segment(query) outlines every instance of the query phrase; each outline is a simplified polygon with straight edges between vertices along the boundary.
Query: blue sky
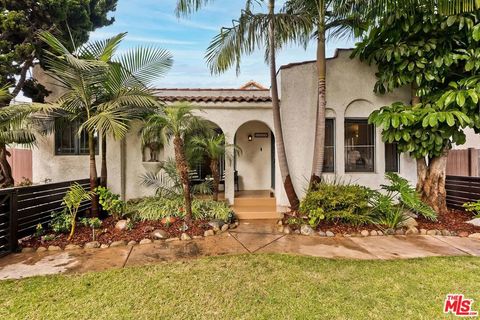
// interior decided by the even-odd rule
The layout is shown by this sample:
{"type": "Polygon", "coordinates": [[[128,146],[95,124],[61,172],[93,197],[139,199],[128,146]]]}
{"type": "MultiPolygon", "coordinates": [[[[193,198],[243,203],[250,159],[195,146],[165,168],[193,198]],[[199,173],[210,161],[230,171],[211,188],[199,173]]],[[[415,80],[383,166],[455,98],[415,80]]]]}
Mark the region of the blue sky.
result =
{"type": "MultiPolygon", "coordinates": [[[[238,78],[234,69],[219,76],[211,76],[204,59],[205,51],[211,40],[219,31],[221,27],[231,25],[233,19],[237,18],[243,5],[244,0],[219,0],[188,18],[177,19],[174,13],[176,0],[119,0],[116,12],[112,13],[116,20],[113,25],[99,29],[91,34],[91,39],[103,39],[121,32],[129,32],[120,50],[125,50],[129,48],[141,45],[155,46],[167,49],[172,53],[174,61],[173,67],[166,77],[160,79],[155,83],[155,87],[218,87],[235,88],[250,80],[254,80],[269,87],[268,67],[264,62],[263,53],[259,52],[243,59],[241,72],[238,78]]],[[[286,48],[278,53],[278,66],[296,61],[311,60],[315,59],[315,48],[312,44],[306,51],[302,48],[294,47],[286,48]]],[[[329,41],[327,48],[327,56],[333,55],[335,48],[352,47],[355,41],[351,39],[337,41],[329,41]]]]}

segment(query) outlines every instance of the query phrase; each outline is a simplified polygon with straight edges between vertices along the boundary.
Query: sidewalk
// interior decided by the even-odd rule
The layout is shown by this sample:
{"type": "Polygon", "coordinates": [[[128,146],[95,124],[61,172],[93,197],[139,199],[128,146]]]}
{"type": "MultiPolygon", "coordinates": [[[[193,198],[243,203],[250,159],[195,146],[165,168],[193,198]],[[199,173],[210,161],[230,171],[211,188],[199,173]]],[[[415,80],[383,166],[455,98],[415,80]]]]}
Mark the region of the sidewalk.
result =
{"type": "Polygon", "coordinates": [[[0,279],[15,279],[32,276],[63,273],[68,274],[144,265],[174,260],[232,254],[283,253],[329,258],[366,259],[400,259],[436,256],[480,256],[480,240],[466,238],[433,236],[400,236],[358,237],[346,238],[340,237],[328,238],[316,236],[286,235],[277,233],[275,223],[263,221],[244,221],[238,228],[217,236],[189,241],[161,242],[152,244],[129,247],[52,252],[13,254],[0,259],[0,279]]]}

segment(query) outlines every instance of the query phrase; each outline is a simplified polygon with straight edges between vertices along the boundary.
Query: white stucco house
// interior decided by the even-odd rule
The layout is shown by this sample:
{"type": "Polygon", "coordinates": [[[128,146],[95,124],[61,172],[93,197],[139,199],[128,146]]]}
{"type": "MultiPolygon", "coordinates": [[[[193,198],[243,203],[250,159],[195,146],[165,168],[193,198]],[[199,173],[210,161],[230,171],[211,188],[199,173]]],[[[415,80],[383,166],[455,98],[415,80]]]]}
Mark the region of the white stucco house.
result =
{"type": "MultiPolygon", "coordinates": [[[[226,135],[227,142],[239,145],[243,151],[234,161],[225,161],[220,169],[224,172],[224,186],[225,198],[232,204],[250,213],[249,217],[268,217],[267,212],[280,212],[287,209],[288,203],[281,180],[276,158],[271,98],[268,90],[253,82],[239,89],[156,89],[155,94],[167,104],[179,101],[187,101],[199,108],[198,114],[212,122],[226,135]],[[265,209],[251,208],[241,196],[242,192],[255,197],[255,193],[265,195],[265,209]]],[[[382,142],[380,129],[367,123],[367,118],[373,110],[397,101],[410,102],[410,90],[399,90],[387,95],[375,95],[373,89],[376,81],[375,67],[350,59],[350,50],[337,50],[336,55],[327,61],[327,124],[325,170],[327,179],[340,179],[376,188],[384,182],[384,174],[388,171],[398,172],[414,184],[416,179],[416,162],[404,154],[399,155],[394,146],[382,142]]],[[[316,66],[314,60],[281,66],[278,72],[281,104],[281,112],[287,156],[294,186],[299,196],[303,196],[311,170],[317,95],[316,66]]],[[[75,130],[73,126],[71,130],[42,138],[33,154],[33,182],[70,180],[88,177],[88,161],[85,148],[85,142],[74,134],[75,130]]],[[[138,127],[133,129],[124,141],[108,141],[109,186],[127,199],[151,195],[153,191],[142,186],[139,178],[151,167],[142,151],[138,127]]],[[[160,160],[173,156],[172,146],[168,146],[160,153],[160,160]]],[[[196,169],[199,176],[205,176],[209,171],[200,164],[196,169]]],[[[54,99],[58,91],[54,88],[48,87],[54,92],[50,98],[54,99]]]]}

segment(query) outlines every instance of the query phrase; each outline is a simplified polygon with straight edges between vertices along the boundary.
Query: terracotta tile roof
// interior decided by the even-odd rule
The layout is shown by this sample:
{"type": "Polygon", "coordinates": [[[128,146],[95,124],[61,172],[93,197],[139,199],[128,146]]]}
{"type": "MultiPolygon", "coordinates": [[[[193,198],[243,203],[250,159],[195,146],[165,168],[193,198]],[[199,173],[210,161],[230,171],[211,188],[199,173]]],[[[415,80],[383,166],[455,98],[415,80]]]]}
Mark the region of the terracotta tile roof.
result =
{"type": "Polygon", "coordinates": [[[265,102],[272,102],[271,97],[265,96],[158,96],[158,99],[165,102],[172,102],[185,101],[197,103],[214,103],[235,102],[258,103],[265,102]]]}

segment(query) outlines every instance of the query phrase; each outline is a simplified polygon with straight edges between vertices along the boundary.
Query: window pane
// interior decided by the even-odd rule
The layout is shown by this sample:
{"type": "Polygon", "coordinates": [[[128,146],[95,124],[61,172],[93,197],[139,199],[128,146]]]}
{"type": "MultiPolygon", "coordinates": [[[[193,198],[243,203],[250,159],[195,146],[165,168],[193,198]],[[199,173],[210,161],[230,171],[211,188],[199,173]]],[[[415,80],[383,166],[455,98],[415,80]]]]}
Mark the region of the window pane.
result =
{"type": "Polygon", "coordinates": [[[367,120],[359,119],[347,119],[345,122],[345,172],[373,172],[374,168],[375,146],[374,147],[375,137],[375,129],[373,125],[369,124],[367,120]]]}
{"type": "Polygon", "coordinates": [[[335,130],[334,132],[335,124],[335,119],[326,119],[325,146],[324,160],[323,171],[326,172],[334,172],[335,168],[335,130]]]}
{"type": "Polygon", "coordinates": [[[73,126],[69,125],[65,125],[60,129],[55,131],[55,150],[56,154],[61,155],[66,155],[75,154],[75,134],[73,126]]]}
{"type": "Polygon", "coordinates": [[[385,171],[388,172],[399,172],[399,155],[397,146],[399,146],[395,143],[386,143],[385,146],[385,171]]]}

